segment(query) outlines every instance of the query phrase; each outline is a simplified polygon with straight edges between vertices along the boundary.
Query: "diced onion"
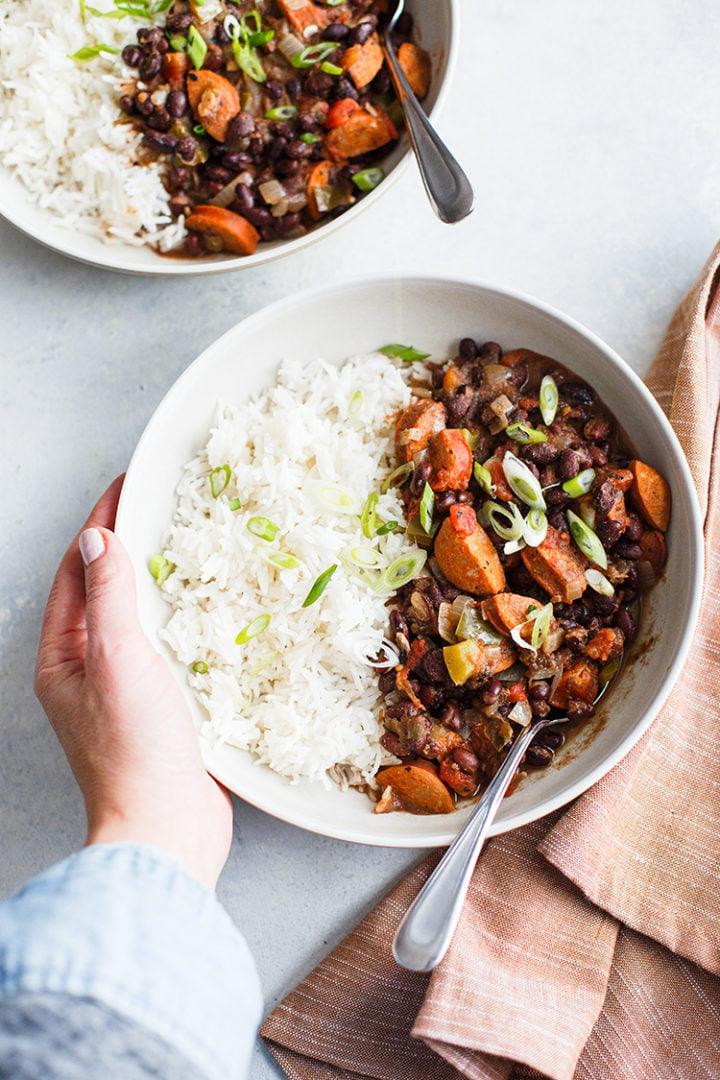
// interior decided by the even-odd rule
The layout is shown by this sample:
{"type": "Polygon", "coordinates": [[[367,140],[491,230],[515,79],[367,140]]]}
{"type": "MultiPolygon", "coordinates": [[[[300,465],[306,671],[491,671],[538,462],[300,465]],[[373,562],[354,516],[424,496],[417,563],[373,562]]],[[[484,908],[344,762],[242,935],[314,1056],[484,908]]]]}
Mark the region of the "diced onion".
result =
{"type": "Polygon", "coordinates": [[[516,703],[511,711],[508,715],[509,720],[525,728],[532,720],[532,709],[527,701],[521,701],[516,703]]]}
{"type": "Polygon", "coordinates": [[[279,51],[289,60],[295,55],[301,52],[305,46],[295,35],[289,33],[278,40],[277,45],[279,51]]]}
{"type": "Polygon", "coordinates": [[[596,593],[605,596],[613,596],[615,591],[613,586],[609,580],[598,570],[592,567],[585,570],[585,577],[588,584],[596,593]]]}
{"type": "Polygon", "coordinates": [[[279,181],[273,179],[265,182],[259,185],[258,190],[267,204],[274,205],[284,199],[286,194],[284,187],[279,181]]]}
{"type": "Polygon", "coordinates": [[[502,466],[507,482],[514,494],[530,507],[542,510],[547,509],[539,481],[525,463],[519,460],[512,452],[508,452],[503,459],[502,466]]]}

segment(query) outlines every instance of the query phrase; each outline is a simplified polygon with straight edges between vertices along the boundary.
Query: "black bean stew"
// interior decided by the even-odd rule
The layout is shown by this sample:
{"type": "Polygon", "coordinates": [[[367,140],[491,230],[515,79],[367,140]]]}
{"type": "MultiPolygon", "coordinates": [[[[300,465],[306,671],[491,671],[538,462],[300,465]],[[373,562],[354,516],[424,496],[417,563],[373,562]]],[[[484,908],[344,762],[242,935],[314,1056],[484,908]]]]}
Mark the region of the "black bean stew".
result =
{"type": "MultiPolygon", "coordinates": [[[[218,250],[251,255],[259,241],[299,237],[323,221],[340,214],[383,180],[382,153],[397,139],[401,118],[381,45],[388,4],[362,0],[237,0],[175,0],[167,9],[164,25],[140,29],[122,54],[125,64],[136,72],[119,101],[124,116],[143,132],[141,151],[144,160],[159,160],[165,165],[171,215],[185,221],[189,233],[180,254],[199,257],[218,250]]],[[[400,63],[418,97],[426,95],[431,76],[429,55],[410,40],[413,29],[412,15],[402,14],[393,37],[400,63]]]]}
{"type": "MultiPolygon", "coordinates": [[[[401,587],[391,601],[389,636],[401,662],[381,675],[383,747],[400,760],[377,773],[381,793],[375,812],[443,813],[452,810],[458,797],[470,797],[481,791],[498,769],[516,732],[535,717],[564,716],[577,723],[593,716],[600,689],[612,679],[637,632],[641,592],[655,582],[666,561],[665,533],[670,515],[670,490],[661,475],[634,456],[616,422],[590,387],[551,358],[523,348],[503,354],[498,344],[465,339],[452,363],[431,366],[431,383],[398,419],[395,432],[396,474],[411,536],[429,553],[423,574],[401,587]]],[[[546,767],[566,738],[560,728],[542,731],[525,756],[524,766],[546,767]]]]}

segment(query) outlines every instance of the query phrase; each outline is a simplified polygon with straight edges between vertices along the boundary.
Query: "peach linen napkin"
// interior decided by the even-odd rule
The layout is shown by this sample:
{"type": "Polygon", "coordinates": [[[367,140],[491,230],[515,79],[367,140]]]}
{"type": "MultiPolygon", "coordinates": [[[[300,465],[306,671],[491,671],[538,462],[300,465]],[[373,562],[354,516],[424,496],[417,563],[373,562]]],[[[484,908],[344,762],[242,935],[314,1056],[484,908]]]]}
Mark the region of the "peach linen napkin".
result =
{"type": "Polygon", "coordinates": [[[400,917],[439,857],[436,853],[414,868],[269,1016],[260,1033],[291,1080],[524,1080],[538,1076],[566,1080],[720,1080],[720,727],[718,697],[720,686],[720,492],[715,445],[720,386],[720,243],[675,315],[647,381],[673,425],[690,464],[705,521],[706,578],[700,622],[684,671],[657,720],[632,753],[567,811],[490,840],[476,868],[458,929],[446,957],[431,975],[407,972],[392,960],[391,941],[400,917]]]}

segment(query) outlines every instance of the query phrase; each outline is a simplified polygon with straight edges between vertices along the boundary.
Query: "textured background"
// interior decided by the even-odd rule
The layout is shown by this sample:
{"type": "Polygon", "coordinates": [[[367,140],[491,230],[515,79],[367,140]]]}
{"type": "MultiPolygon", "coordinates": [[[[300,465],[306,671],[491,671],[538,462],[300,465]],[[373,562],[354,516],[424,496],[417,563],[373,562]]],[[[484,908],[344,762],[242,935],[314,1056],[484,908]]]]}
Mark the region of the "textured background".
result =
{"type": "MultiPolygon", "coordinates": [[[[75,849],[83,840],[83,807],[67,766],[32,692],[32,674],[41,615],[58,559],[99,493],[124,468],[152,411],[178,374],[206,345],[247,314],[302,287],[379,271],[463,275],[532,293],[589,326],[643,374],[654,355],[673,310],[697,274],[720,233],[720,72],[717,62],[720,12],[713,0],[696,0],[691,9],[681,0],[589,0],[580,6],[568,0],[462,0],[462,43],[453,88],[437,126],[472,177],[477,211],[461,225],[444,226],[434,218],[412,166],[373,211],[291,261],[211,278],[161,281],[100,271],[53,255],[0,221],[0,308],[2,312],[0,406],[0,699],[3,705],[0,726],[0,896],[11,893],[30,875],[75,849]]],[[[418,857],[419,852],[385,851],[324,839],[282,824],[239,802],[236,806],[236,839],[219,895],[245,931],[257,961],[269,1008],[300,979],[418,857]]],[[[262,1049],[257,1050],[251,1080],[268,1080],[281,1074],[262,1049]]]]}

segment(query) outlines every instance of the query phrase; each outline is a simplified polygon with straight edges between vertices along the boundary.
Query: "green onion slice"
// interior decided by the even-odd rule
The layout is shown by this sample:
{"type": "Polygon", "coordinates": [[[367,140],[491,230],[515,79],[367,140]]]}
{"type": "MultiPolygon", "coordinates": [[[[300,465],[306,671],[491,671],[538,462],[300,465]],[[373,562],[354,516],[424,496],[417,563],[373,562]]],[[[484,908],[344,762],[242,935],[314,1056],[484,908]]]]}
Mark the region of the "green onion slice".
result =
{"type": "Polygon", "coordinates": [[[202,66],[207,53],[207,45],[204,39],[193,23],[188,30],[188,42],[187,53],[195,69],[199,70],[202,66]]]}
{"type": "Polygon", "coordinates": [[[351,418],[357,416],[362,409],[364,402],[364,395],[362,390],[358,389],[351,396],[348,407],[348,413],[351,418]]]}
{"type": "Polygon", "coordinates": [[[276,33],[271,29],[266,30],[251,34],[248,39],[248,43],[252,48],[265,45],[274,39],[276,33]]]}
{"type": "Polygon", "coordinates": [[[378,527],[376,531],[376,536],[383,536],[395,531],[399,526],[399,521],[391,520],[378,527]]]}
{"type": "Polygon", "coordinates": [[[478,462],[473,462],[473,476],[484,492],[492,497],[496,496],[496,487],[492,479],[490,471],[483,465],[478,462]]]}
{"type": "Polygon", "coordinates": [[[232,512],[241,509],[241,502],[239,498],[235,497],[230,499],[228,503],[229,508],[232,512]]]}
{"type": "Polygon", "coordinates": [[[119,53],[120,49],[104,44],[96,44],[98,45],[84,47],[78,50],[73,54],[67,56],[75,62],[85,62],[95,58],[102,53],[114,55],[119,53]]]}
{"type": "Polygon", "coordinates": [[[367,498],[361,511],[360,520],[362,531],[366,538],[371,539],[375,534],[377,525],[376,520],[376,507],[379,500],[379,496],[376,492],[372,492],[367,498]]]}
{"type": "Polygon", "coordinates": [[[395,468],[383,482],[381,486],[381,494],[385,494],[393,487],[402,485],[412,474],[414,470],[414,466],[412,462],[407,462],[395,468]]]}
{"type": "Polygon", "coordinates": [[[580,472],[574,477],[562,484],[562,489],[573,498],[579,498],[588,493],[595,479],[596,474],[594,468],[586,468],[580,472]]]}
{"type": "Polygon", "coordinates": [[[206,130],[203,125],[199,124],[193,125],[193,134],[200,136],[204,136],[207,134],[206,130]]]}
{"type": "Polygon", "coordinates": [[[559,402],[558,388],[554,378],[550,375],[545,375],[541,381],[539,395],[539,406],[543,421],[548,427],[552,424],[555,418],[559,402]]]}
{"type": "Polygon", "coordinates": [[[352,178],[353,182],[358,189],[362,191],[370,191],[377,187],[385,177],[385,173],[383,169],[379,167],[369,167],[354,174],[352,178]]]}
{"type": "Polygon", "coordinates": [[[259,14],[255,10],[243,16],[241,21],[231,14],[226,17],[223,24],[226,32],[230,38],[234,57],[238,67],[256,82],[264,82],[266,78],[264,69],[251,43],[253,32],[247,24],[246,20],[251,17],[256,17],[257,32],[260,32],[259,14]]]}
{"type": "Polygon", "coordinates": [[[321,141],[321,137],[314,133],[309,132],[305,132],[299,136],[300,140],[309,145],[315,144],[321,141]]]}
{"type": "Polygon", "coordinates": [[[239,25],[242,36],[247,39],[250,35],[261,32],[262,22],[260,14],[256,8],[240,16],[239,25]]]}
{"type": "Polygon", "coordinates": [[[537,547],[545,540],[548,528],[548,521],[544,512],[536,508],[531,508],[526,516],[523,527],[523,537],[527,545],[531,547],[537,547]]]}
{"type": "Polygon", "coordinates": [[[524,523],[518,507],[512,503],[503,503],[492,501],[486,501],[482,508],[484,518],[498,536],[507,541],[519,540],[523,535],[524,523]]]}
{"type": "Polygon", "coordinates": [[[524,538],[520,537],[506,542],[503,549],[505,555],[513,554],[520,551],[527,546],[524,538]]]}
{"type": "Polygon", "coordinates": [[[613,596],[615,591],[613,586],[609,580],[598,570],[592,567],[585,570],[585,577],[588,584],[594,591],[603,596],[613,596]]]}
{"type": "Polygon", "coordinates": [[[570,510],[566,510],[566,515],[572,537],[580,551],[589,559],[603,569],[607,569],[608,564],[606,552],[597,534],[577,515],[570,510]]]}
{"type": "Polygon", "coordinates": [[[334,7],[339,6],[345,2],[345,0],[325,0],[326,6],[330,7],[334,7]]]}
{"type": "Polygon", "coordinates": [[[524,445],[542,443],[547,441],[547,436],[546,434],[523,423],[519,422],[508,425],[506,431],[507,436],[517,442],[524,445]]]}
{"type": "Polygon", "coordinates": [[[331,578],[337,569],[337,564],[334,564],[320,574],[313,584],[302,604],[302,608],[307,608],[318,600],[326,588],[331,578]]]}
{"type": "Polygon", "coordinates": [[[397,358],[407,362],[411,362],[423,360],[429,357],[431,353],[423,353],[417,350],[412,346],[408,346],[400,344],[389,344],[378,349],[379,352],[389,357],[397,358]]]}
{"type": "Polygon", "coordinates": [[[297,107],[292,105],[286,105],[282,106],[277,106],[270,109],[264,114],[266,119],[273,120],[286,120],[290,119],[296,115],[298,111],[297,107]]]}
{"type": "Polygon", "coordinates": [[[390,564],[381,576],[379,591],[389,590],[393,592],[408,582],[415,579],[423,568],[427,559],[427,553],[420,549],[415,549],[400,556],[390,564]]]}
{"type": "Polygon", "coordinates": [[[173,52],[185,52],[187,47],[188,42],[185,36],[168,34],[168,41],[173,52]]]}
{"type": "Polygon", "coordinates": [[[291,570],[300,568],[302,565],[301,561],[295,556],[289,553],[281,551],[264,549],[258,545],[254,550],[257,555],[264,561],[275,568],[282,570],[291,570]]]}
{"type": "Polygon", "coordinates": [[[515,495],[530,507],[545,510],[546,506],[539,481],[525,463],[518,459],[512,452],[508,452],[503,459],[502,466],[508,484],[515,495]]]}
{"type": "Polygon", "coordinates": [[[344,513],[356,513],[357,503],[354,495],[343,485],[330,483],[320,484],[317,495],[319,502],[325,507],[337,512],[344,513]]]}
{"type": "Polygon", "coordinates": [[[268,614],[263,614],[256,617],[239,632],[234,642],[239,645],[245,644],[266,630],[271,621],[271,616],[268,614]]]}
{"type": "Polygon", "coordinates": [[[148,566],[150,573],[159,586],[166,580],[175,569],[175,565],[169,560],[161,554],[157,553],[150,558],[148,566]]]}
{"type": "Polygon", "coordinates": [[[204,674],[208,673],[209,669],[208,664],[204,661],[198,660],[192,664],[192,671],[197,674],[204,674]]]}
{"type": "Polygon", "coordinates": [[[324,60],[337,49],[337,43],[333,42],[319,42],[306,47],[291,57],[290,61],[293,67],[301,69],[306,69],[314,66],[324,60]]]}
{"type": "Polygon", "coordinates": [[[247,523],[247,529],[255,536],[268,542],[272,542],[275,538],[279,530],[278,526],[266,517],[259,516],[250,518],[247,523]]]}
{"type": "Polygon", "coordinates": [[[548,603],[541,609],[534,619],[531,640],[531,646],[537,650],[546,640],[553,614],[553,607],[552,603],[548,603]]]}
{"type": "Polygon", "coordinates": [[[328,61],[324,61],[321,65],[321,71],[329,75],[337,77],[343,75],[343,68],[328,61]]]}
{"type": "Polygon", "coordinates": [[[420,523],[425,533],[430,534],[432,529],[435,498],[434,492],[429,483],[427,481],[424,486],[419,508],[419,513],[420,523]]]}
{"type": "Polygon", "coordinates": [[[231,470],[229,464],[225,464],[212,470],[210,474],[209,479],[212,497],[216,499],[227,487],[231,478],[231,470]]]}
{"type": "Polygon", "coordinates": [[[349,559],[352,563],[365,569],[378,567],[383,562],[382,557],[378,551],[374,548],[360,546],[356,546],[349,550],[349,559]]]}

